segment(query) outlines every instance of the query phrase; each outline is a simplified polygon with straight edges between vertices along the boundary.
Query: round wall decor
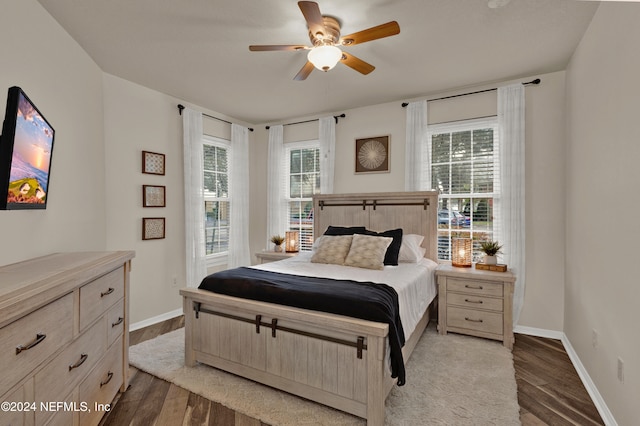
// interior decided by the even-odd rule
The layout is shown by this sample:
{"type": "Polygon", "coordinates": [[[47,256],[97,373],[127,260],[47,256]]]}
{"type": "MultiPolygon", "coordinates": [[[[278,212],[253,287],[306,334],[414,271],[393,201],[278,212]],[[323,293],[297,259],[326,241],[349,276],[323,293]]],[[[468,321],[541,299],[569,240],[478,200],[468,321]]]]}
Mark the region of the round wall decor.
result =
{"type": "Polygon", "coordinates": [[[388,136],[381,137],[358,139],[356,141],[356,173],[379,172],[389,172],[389,145],[388,136]]]}

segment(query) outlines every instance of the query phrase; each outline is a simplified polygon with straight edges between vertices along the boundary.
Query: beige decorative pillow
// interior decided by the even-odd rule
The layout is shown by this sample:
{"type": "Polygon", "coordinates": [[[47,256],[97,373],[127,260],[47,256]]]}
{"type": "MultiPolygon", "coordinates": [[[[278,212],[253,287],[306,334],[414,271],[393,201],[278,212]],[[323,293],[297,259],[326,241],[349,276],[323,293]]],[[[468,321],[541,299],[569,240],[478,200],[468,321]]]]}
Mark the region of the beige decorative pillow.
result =
{"type": "Polygon", "coordinates": [[[387,249],[394,239],[390,237],[381,237],[358,234],[354,234],[350,249],[344,262],[344,265],[370,269],[376,269],[381,270],[384,266],[384,260],[387,249]]]}
{"type": "Polygon", "coordinates": [[[350,248],[352,241],[352,235],[342,235],[340,236],[324,236],[319,240],[311,258],[311,263],[319,263],[343,265],[350,248]]]}

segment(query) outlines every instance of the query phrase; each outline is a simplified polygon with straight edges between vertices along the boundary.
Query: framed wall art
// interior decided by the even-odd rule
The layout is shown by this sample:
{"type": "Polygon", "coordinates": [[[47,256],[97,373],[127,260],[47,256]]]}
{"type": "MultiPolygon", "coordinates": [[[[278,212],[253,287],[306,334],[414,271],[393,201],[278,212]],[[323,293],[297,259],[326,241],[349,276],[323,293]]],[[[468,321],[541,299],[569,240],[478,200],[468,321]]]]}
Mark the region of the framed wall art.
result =
{"type": "Polygon", "coordinates": [[[165,239],[165,218],[142,218],[142,240],[165,239]]]}
{"type": "Polygon", "coordinates": [[[358,139],[356,139],[355,148],[355,174],[366,173],[378,173],[389,172],[389,135],[358,139]]]}
{"type": "Polygon", "coordinates": [[[165,156],[164,154],[146,151],[142,151],[142,173],[149,174],[161,175],[165,175],[165,156]]]}
{"type": "Polygon", "coordinates": [[[166,190],[165,186],[153,185],[143,185],[143,207],[166,207],[166,190]]]}

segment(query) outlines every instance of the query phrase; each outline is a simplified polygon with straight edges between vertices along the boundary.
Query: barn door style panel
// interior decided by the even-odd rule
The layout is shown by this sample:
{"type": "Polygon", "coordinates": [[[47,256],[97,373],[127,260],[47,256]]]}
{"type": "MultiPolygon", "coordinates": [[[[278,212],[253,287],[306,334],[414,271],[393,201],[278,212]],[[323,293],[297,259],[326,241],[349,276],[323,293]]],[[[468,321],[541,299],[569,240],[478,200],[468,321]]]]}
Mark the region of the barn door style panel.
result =
{"type": "Polygon", "coordinates": [[[425,207],[418,203],[420,205],[395,206],[377,205],[374,207],[370,207],[370,222],[369,229],[380,232],[391,229],[402,228],[405,234],[420,234],[424,228],[426,220],[425,207]]]}
{"type": "Polygon", "coordinates": [[[367,402],[366,390],[367,362],[365,357],[358,358],[355,348],[336,343],[284,331],[278,331],[276,337],[267,339],[267,372],[280,376],[295,382],[363,403],[367,402]]]}
{"type": "MultiPolygon", "coordinates": [[[[342,331],[333,327],[303,325],[291,320],[244,310],[239,312],[220,305],[192,302],[185,304],[194,310],[187,317],[192,335],[191,343],[187,345],[193,352],[194,358],[216,367],[275,387],[284,388],[289,392],[307,398],[314,398],[343,410],[362,417],[367,415],[368,396],[367,386],[371,372],[370,363],[373,357],[378,364],[384,357],[383,344],[386,340],[388,327],[359,320],[348,320],[352,323],[371,325],[379,336],[342,331]],[[370,341],[375,342],[369,354],[368,345],[370,341]]],[[[382,367],[372,376],[381,380],[389,373],[382,367]]],[[[191,363],[191,358],[187,356],[187,366],[191,363]]]]}
{"type": "Polygon", "coordinates": [[[364,226],[370,230],[380,232],[393,229],[402,228],[404,234],[416,234],[426,236],[423,245],[427,250],[425,257],[432,259],[437,259],[437,238],[427,238],[437,234],[437,217],[438,191],[419,191],[421,192],[380,193],[336,194],[318,195],[314,196],[314,211],[318,212],[314,217],[314,234],[316,238],[324,233],[328,226],[364,226]]]}
{"type": "Polygon", "coordinates": [[[340,203],[341,208],[335,208],[338,201],[325,206],[323,202],[313,208],[323,210],[321,215],[315,215],[314,222],[314,234],[315,238],[321,236],[329,226],[368,226],[369,222],[369,208],[363,205],[362,200],[354,202],[346,201],[340,203]],[[344,205],[347,203],[356,205],[344,205]]]}
{"type": "Polygon", "coordinates": [[[194,341],[194,350],[210,354],[217,357],[234,362],[238,362],[243,365],[263,371],[266,369],[266,335],[255,333],[255,326],[248,322],[224,316],[220,313],[203,308],[198,320],[198,325],[195,329],[197,335],[194,341]]]}

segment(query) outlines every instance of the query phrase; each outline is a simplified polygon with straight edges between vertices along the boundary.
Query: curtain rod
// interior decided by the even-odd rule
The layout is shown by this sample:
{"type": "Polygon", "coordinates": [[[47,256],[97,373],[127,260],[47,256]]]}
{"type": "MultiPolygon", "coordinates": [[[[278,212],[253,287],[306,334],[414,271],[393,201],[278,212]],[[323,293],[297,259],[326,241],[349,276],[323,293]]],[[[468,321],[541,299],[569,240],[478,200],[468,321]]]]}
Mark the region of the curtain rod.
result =
{"type": "MultiPolygon", "coordinates": [[[[231,122],[214,116],[204,113],[202,113],[202,115],[210,118],[224,122],[228,124],[234,124],[231,122]]],[[[182,104],[178,104],[177,106],[179,110],[179,114],[182,115],[182,111],[186,108],[182,104]]],[[[249,127],[248,130],[252,132],[254,131],[254,129],[249,127]]]]}
{"type": "MultiPolygon", "coordinates": [[[[289,123],[283,124],[283,126],[293,125],[306,123],[310,122],[319,121],[319,119],[312,119],[304,121],[289,123]]],[[[338,122],[338,119],[341,118],[345,118],[346,116],[346,114],[342,114],[335,116],[333,116],[337,125],[338,122]]],[[[270,127],[271,126],[266,126],[264,127],[268,130],[270,127]]]]}
{"type": "MultiPolygon", "coordinates": [[[[487,92],[496,91],[498,88],[493,88],[471,92],[460,94],[448,96],[432,99],[428,99],[427,102],[429,102],[449,99],[459,97],[476,94],[487,92]]],[[[523,82],[522,85],[531,85],[529,84],[537,85],[541,83],[541,79],[537,78],[529,82],[523,82]]],[[[404,108],[409,105],[409,103],[405,102],[400,105],[404,108]]]]}

